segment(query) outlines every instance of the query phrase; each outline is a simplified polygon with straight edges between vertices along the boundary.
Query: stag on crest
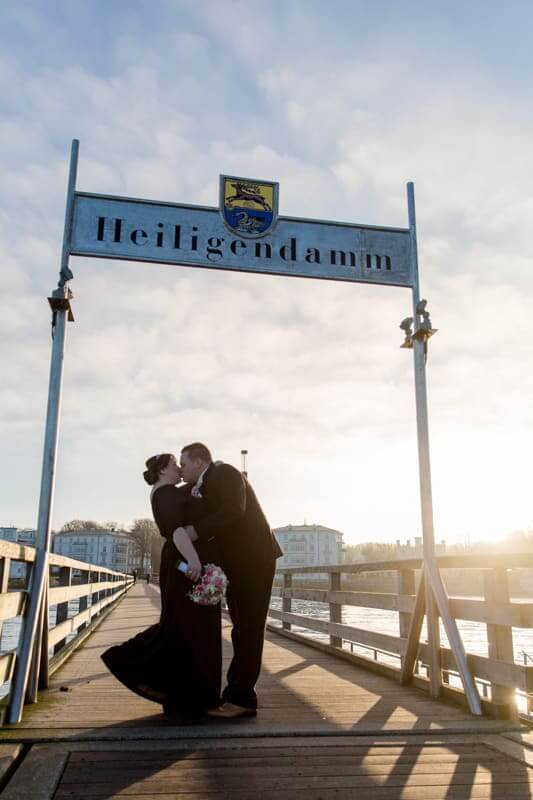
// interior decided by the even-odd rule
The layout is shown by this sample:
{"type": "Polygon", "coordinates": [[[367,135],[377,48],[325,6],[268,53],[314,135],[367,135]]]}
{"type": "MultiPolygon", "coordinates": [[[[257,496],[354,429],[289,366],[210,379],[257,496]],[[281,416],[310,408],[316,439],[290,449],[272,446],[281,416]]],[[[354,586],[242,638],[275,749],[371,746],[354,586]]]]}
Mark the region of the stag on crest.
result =
{"type": "Polygon", "coordinates": [[[232,204],[238,201],[244,201],[253,202],[261,206],[266,211],[272,211],[271,207],[265,199],[260,193],[259,188],[253,184],[248,184],[241,182],[234,182],[230,184],[235,191],[235,194],[231,195],[226,198],[226,204],[232,204]]]}

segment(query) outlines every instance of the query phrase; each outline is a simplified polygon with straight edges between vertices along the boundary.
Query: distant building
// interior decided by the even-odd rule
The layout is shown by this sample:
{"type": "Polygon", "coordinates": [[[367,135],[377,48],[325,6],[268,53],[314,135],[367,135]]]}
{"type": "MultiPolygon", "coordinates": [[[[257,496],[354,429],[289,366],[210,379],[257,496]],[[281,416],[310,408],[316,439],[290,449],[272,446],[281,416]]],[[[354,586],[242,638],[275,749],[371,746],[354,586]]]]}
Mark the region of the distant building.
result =
{"type": "MultiPolygon", "coordinates": [[[[27,546],[35,546],[36,538],[36,529],[20,528],[12,526],[6,527],[0,527],[0,539],[11,542],[27,546]]],[[[10,579],[15,579],[20,580],[25,578],[27,569],[26,565],[22,562],[12,561],[10,565],[10,571],[9,575],[10,579]]]]}
{"type": "Polygon", "coordinates": [[[114,570],[129,573],[134,569],[140,569],[140,555],[138,545],[133,538],[124,532],[109,530],[75,530],[73,531],[62,531],[53,535],[52,546],[53,552],[68,557],[114,570]]]}
{"type": "Polygon", "coordinates": [[[12,526],[0,527],[0,539],[25,545],[35,546],[36,536],[36,529],[20,528],[12,526]]]}
{"type": "Polygon", "coordinates": [[[0,527],[0,539],[12,542],[17,542],[18,528],[10,526],[12,527],[0,527]]]}
{"type": "Polygon", "coordinates": [[[36,547],[36,543],[37,531],[34,529],[18,529],[18,543],[23,545],[36,547]]]}
{"type": "Polygon", "coordinates": [[[274,529],[273,532],[283,552],[283,556],[277,559],[277,568],[303,566],[326,565],[340,564],[343,560],[343,532],[320,525],[304,525],[289,525],[274,529]]]}
{"type": "MultiPolygon", "coordinates": [[[[422,537],[415,537],[412,545],[411,540],[407,539],[405,544],[401,544],[400,540],[396,540],[396,544],[394,558],[400,559],[405,558],[423,558],[423,548],[422,537]]],[[[444,555],[446,552],[446,544],[444,539],[439,543],[435,543],[435,555],[444,555]]]]}

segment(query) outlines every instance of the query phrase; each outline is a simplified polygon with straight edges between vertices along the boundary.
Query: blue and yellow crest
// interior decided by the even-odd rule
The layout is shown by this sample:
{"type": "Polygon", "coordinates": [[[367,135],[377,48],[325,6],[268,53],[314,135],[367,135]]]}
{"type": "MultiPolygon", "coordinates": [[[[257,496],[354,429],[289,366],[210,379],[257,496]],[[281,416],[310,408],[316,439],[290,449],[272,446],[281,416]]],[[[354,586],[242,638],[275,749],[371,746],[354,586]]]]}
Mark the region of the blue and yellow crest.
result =
{"type": "Polygon", "coordinates": [[[278,183],[221,175],[220,180],[220,209],[224,222],[231,232],[245,238],[251,238],[263,236],[273,229],[277,220],[278,208],[278,183]]]}

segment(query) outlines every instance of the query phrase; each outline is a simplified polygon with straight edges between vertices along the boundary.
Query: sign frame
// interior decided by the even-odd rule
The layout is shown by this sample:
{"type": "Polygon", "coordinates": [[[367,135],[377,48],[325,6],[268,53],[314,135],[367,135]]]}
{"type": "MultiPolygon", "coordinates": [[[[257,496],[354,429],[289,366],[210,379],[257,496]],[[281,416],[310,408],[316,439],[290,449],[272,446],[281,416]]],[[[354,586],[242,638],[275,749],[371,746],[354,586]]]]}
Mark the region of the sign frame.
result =
{"type": "MultiPolygon", "coordinates": [[[[55,479],[67,318],[71,313],[71,292],[68,285],[73,276],[69,264],[70,255],[112,258],[121,258],[113,253],[87,253],[73,245],[73,236],[76,232],[76,201],[82,197],[106,197],[75,191],[80,141],[72,140],[61,262],[58,285],[51,296],[53,337],[37,531],[37,555],[31,587],[29,610],[17,665],[7,717],[12,724],[20,721],[26,693],[34,703],[37,697],[37,681],[44,688],[48,682],[48,657],[44,627],[48,618],[47,563],[51,534],[51,514],[55,489],[55,479]]],[[[399,231],[409,236],[409,283],[395,284],[411,289],[415,330],[413,337],[414,370],[420,494],[424,557],[424,598],[427,617],[430,658],[430,692],[433,697],[439,697],[442,683],[438,613],[442,618],[457,665],[471,712],[477,716],[482,715],[480,698],[466,659],[466,655],[456,622],[451,613],[435,556],[430,460],[425,356],[427,341],[419,318],[420,296],[414,192],[414,185],[409,181],[407,189],[409,229],[372,228],[383,231],[399,231]]],[[[421,614],[413,616],[408,639],[408,651],[415,654],[422,621],[421,614]]],[[[314,221],[318,224],[360,228],[348,224],[314,221]]],[[[202,211],[219,212],[209,207],[183,206],[202,211]]],[[[302,220],[278,217],[276,231],[283,219],[301,224],[302,220]]],[[[146,201],[112,198],[120,202],[146,203],[146,201]]],[[[407,682],[413,675],[401,675],[407,682]]],[[[175,206],[164,202],[160,206],[175,206]]],[[[204,265],[214,269],[214,264],[204,265]]],[[[225,270],[233,267],[219,266],[225,270]]]]}

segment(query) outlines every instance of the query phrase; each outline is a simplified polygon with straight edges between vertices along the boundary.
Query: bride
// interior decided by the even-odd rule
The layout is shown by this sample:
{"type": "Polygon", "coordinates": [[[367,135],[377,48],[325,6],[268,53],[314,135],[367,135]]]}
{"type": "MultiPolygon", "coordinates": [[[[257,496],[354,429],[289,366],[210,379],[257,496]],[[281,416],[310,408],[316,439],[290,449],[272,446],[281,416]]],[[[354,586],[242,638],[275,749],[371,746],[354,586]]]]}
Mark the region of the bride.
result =
{"type": "Polygon", "coordinates": [[[102,659],[113,675],[132,691],[163,706],[164,714],[171,715],[198,716],[220,705],[221,677],[221,607],[196,605],[188,596],[194,582],[200,576],[202,563],[213,559],[200,542],[193,544],[185,532],[177,529],[205,515],[204,500],[199,497],[192,497],[190,485],[177,486],[183,475],[174,455],[169,453],[153,456],[146,461],[145,480],[151,487],[151,502],[154,519],[161,535],[165,540],[162,551],[160,573],[161,613],[159,622],[120,645],[111,647],[103,653],[102,659]],[[189,564],[186,575],[176,569],[176,565],[181,558],[189,564]]]}

